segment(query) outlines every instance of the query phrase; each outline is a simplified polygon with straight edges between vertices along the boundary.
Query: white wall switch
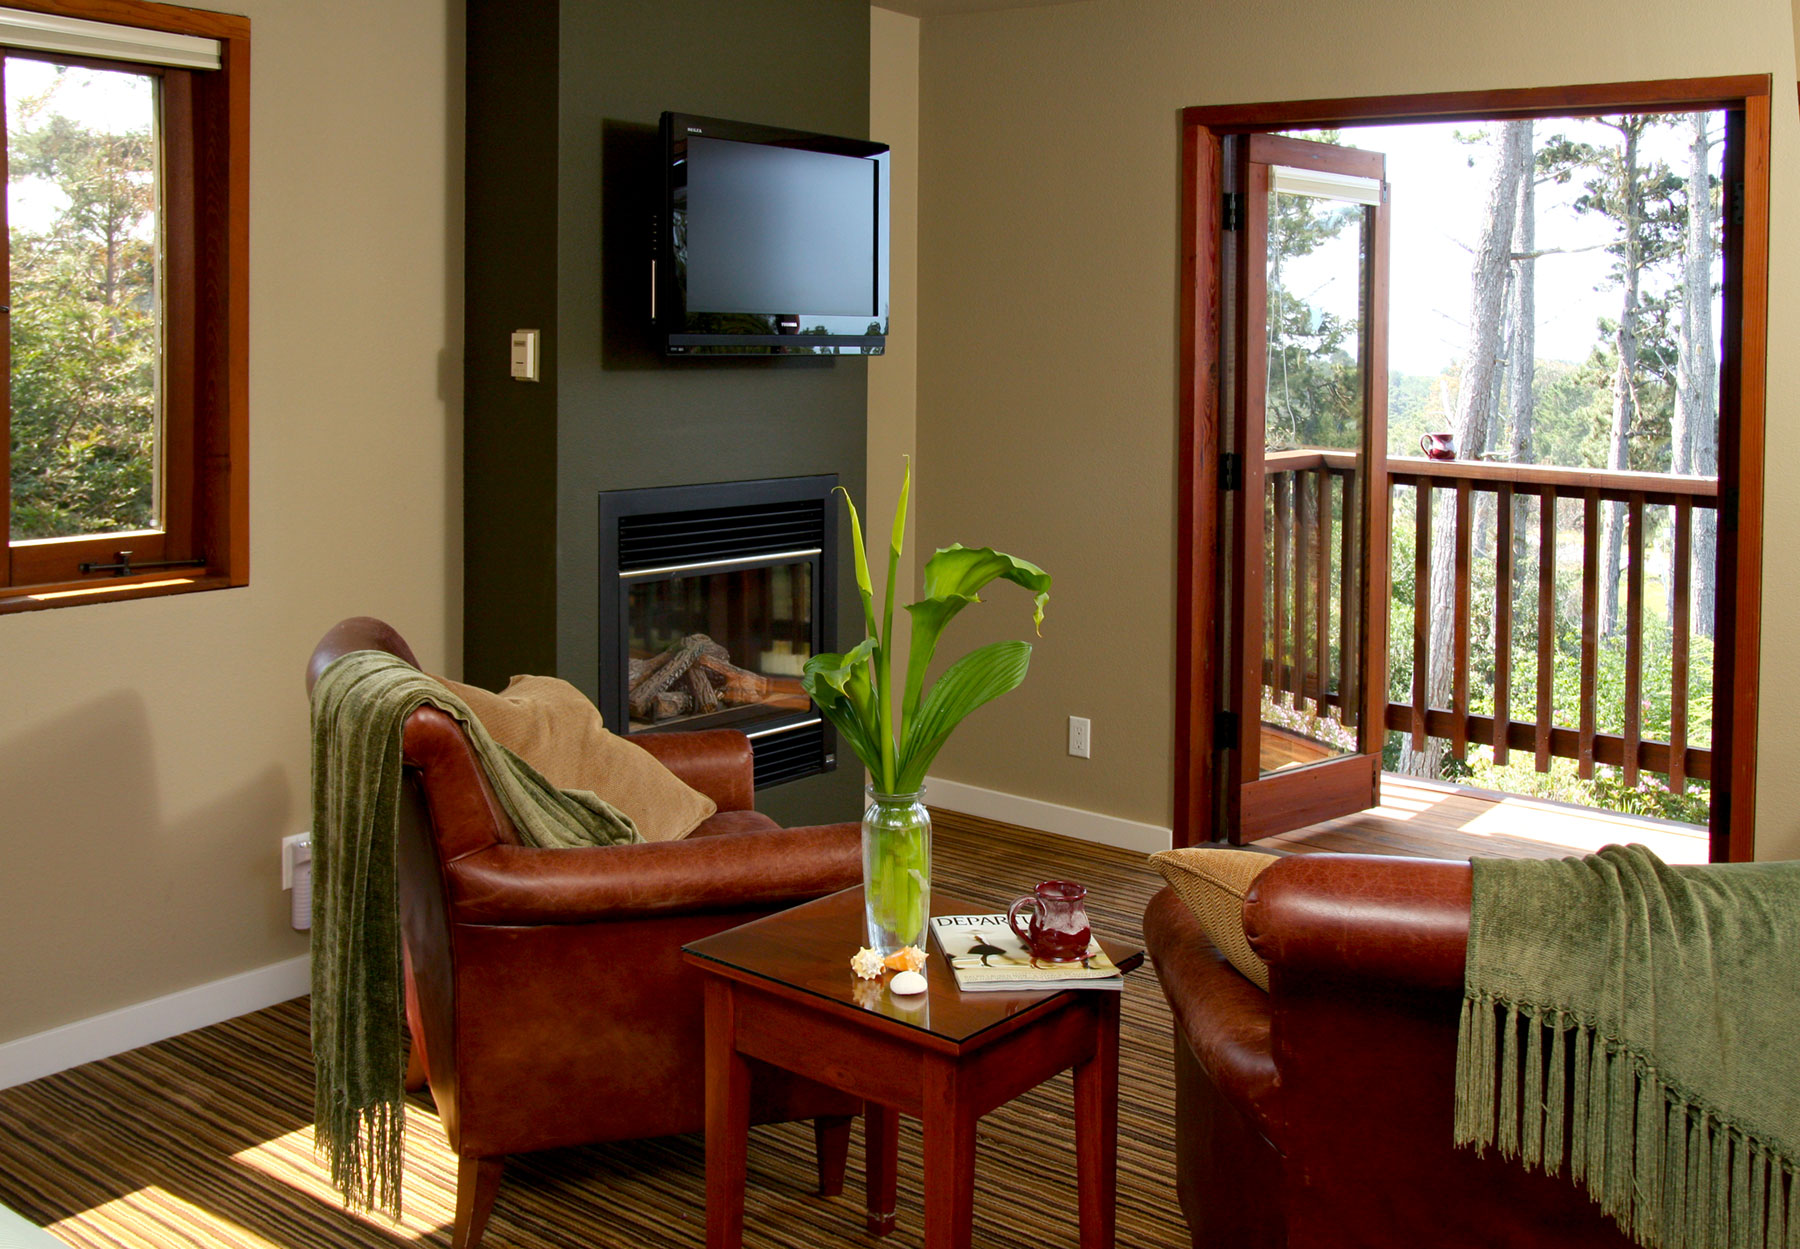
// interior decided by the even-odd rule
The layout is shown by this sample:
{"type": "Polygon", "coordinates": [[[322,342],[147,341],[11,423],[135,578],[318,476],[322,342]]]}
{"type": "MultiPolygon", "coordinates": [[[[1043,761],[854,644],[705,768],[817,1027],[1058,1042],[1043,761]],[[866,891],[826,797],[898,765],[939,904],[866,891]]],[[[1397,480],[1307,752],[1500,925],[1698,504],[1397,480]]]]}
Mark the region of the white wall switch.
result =
{"type": "Polygon", "coordinates": [[[534,329],[515,330],[511,336],[511,359],[510,374],[513,379],[534,382],[539,381],[539,331],[534,329]]]}
{"type": "Polygon", "coordinates": [[[1070,716],[1068,726],[1068,752],[1070,756],[1089,759],[1091,744],[1091,727],[1089,718],[1070,716]]]}

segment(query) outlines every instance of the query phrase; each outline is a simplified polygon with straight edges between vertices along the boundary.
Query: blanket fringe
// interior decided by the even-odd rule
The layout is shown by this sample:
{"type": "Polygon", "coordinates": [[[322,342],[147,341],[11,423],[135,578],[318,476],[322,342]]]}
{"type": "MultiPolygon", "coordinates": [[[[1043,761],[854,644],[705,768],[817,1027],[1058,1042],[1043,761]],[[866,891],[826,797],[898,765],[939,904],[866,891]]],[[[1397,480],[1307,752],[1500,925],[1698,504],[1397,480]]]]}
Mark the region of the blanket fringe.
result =
{"type": "Polygon", "coordinates": [[[352,1209],[382,1210],[396,1220],[400,1219],[405,1118],[404,1109],[384,1101],[360,1107],[340,1103],[326,1107],[316,1107],[315,1152],[324,1152],[333,1182],[352,1209]]]}
{"type": "Polygon", "coordinates": [[[1553,1176],[1566,1170],[1625,1232],[1650,1249],[1800,1249],[1800,1162],[1668,1086],[1643,1056],[1602,1035],[1562,1010],[1519,1006],[1488,996],[1466,996],[1461,1008],[1454,1100],[1455,1144],[1495,1152],[1553,1176]]]}

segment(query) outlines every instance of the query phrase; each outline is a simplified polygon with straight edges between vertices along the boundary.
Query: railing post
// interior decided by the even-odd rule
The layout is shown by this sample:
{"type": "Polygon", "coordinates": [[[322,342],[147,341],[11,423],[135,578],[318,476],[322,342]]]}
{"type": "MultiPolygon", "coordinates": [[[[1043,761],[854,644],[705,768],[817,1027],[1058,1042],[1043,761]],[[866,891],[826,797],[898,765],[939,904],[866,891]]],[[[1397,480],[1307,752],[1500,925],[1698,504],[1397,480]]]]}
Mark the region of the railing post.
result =
{"type": "Polygon", "coordinates": [[[1494,733],[1492,742],[1495,764],[1504,766],[1508,761],[1508,734],[1510,726],[1510,681],[1513,603],[1513,484],[1502,482],[1497,493],[1496,513],[1494,733]]]}
{"type": "Polygon", "coordinates": [[[1628,498],[1627,546],[1630,562],[1627,573],[1625,701],[1623,723],[1623,784],[1634,788],[1638,783],[1639,753],[1642,737],[1642,687],[1644,564],[1646,549],[1644,526],[1644,495],[1634,491],[1628,498]]]}
{"type": "Polygon", "coordinates": [[[1581,633],[1579,733],[1577,749],[1578,777],[1590,779],[1594,776],[1595,756],[1597,678],[1600,557],[1599,523],[1600,501],[1598,489],[1591,486],[1584,491],[1583,599],[1581,633]]]}
{"type": "Polygon", "coordinates": [[[1340,511],[1339,642],[1338,657],[1340,722],[1346,726],[1360,728],[1362,691],[1360,674],[1362,645],[1360,584],[1375,571],[1356,555],[1360,547],[1360,510],[1356,475],[1339,476],[1340,511]]]}
{"type": "Polygon", "coordinates": [[[1428,694],[1430,566],[1432,490],[1429,478],[1417,478],[1415,493],[1415,515],[1414,646],[1412,713],[1412,749],[1419,753],[1425,749],[1428,694]]]}
{"type": "Polygon", "coordinates": [[[1309,568],[1312,545],[1317,539],[1316,519],[1312,516],[1306,486],[1306,473],[1295,472],[1293,487],[1295,503],[1295,529],[1292,555],[1294,596],[1292,622],[1294,661],[1294,707],[1296,711],[1304,711],[1308,670],[1308,610],[1309,568]]]}
{"type": "Polygon", "coordinates": [[[1536,727],[1536,771],[1546,774],[1550,768],[1554,711],[1554,680],[1556,621],[1555,588],[1557,522],[1557,489],[1546,484],[1540,497],[1540,516],[1536,727]]]}
{"type": "Polygon", "coordinates": [[[1452,671],[1453,697],[1451,731],[1452,755],[1460,761],[1466,758],[1468,741],[1470,628],[1472,612],[1472,545],[1473,513],[1471,484],[1465,477],[1456,483],[1456,533],[1454,553],[1454,598],[1452,671]]]}
{"type": "Polygon", "coordinates": [[[1332,596],[1330,592],[1330,574],[1332,543],[1331,475],[1323,465],[1312,474],[1314,482],[1316,536],[1315,589],[1315,645],[1314,650],[1317,685],[1316,714],[1323,719],[1327,714],[1332,666],[1330,657],[1329,636],[1332,596]]]}
{"type": "Polygon", "coordinates": [[[1693,502],[1683,497],[1675,504],[1675,531],[1672,556],[1673,601],[1671,615],[1672,646],[1671,675],[1670,753],[1668,779],[1670,791],[1676,794],[1685,793],[1689,658],[1689,639],[1691,626],[1693,502]]]}

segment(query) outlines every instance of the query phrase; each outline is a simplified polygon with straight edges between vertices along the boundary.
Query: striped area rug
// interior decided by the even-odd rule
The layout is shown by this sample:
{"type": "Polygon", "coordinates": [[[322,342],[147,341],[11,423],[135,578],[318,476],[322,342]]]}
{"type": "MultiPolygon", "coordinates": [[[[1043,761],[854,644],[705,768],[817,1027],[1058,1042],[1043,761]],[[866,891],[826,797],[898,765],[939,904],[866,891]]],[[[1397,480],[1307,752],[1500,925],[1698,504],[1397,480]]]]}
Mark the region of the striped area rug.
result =
{"type": "MultiPolygon", "coordinates": [[[[0,1205],[9,1206],[71,1246],[130,1249],[448,1245],[456,1166],[427,1100],[409,1107],[403,1220],[346,1214],[313,1155],[307,1002],[300,999],[0,1093],[0,1205]]],[[[510,1160],[484,1243],[492,1249],[572,1249],[576,1246],[700,1246],[704,1244],[704,1140],[691,1136],[551,1151],[510,1160]]],[[[974,1243],[986,1246],[1072,1246],[1078,1243],[1072,1148],[1072,1084],[1067,1072],[981,1120],[978,1137],[974,1243]]],[[[1140,945],[1142,908],[1161,882],[1140,855],[939,812],[933,872],[941,888],[1000,908],[1041,879],[1061,876],[1088,884],[1092,920],[1101,933],[1140,945]]],[[[1124,993],[1119,1140],[1119,1246],[1181,1246],[1190,1243],[1174,1197],[1170,1017],[1149,965],[1130,976],[1124,993]]],[[[853,1143],[845,1195],[834,1199],[816,1197],[813,1144],[807,1125],[774,1125],[751,1130],[744,1243],[757,1249],[809,1249],[836,1244],[877,1243],[862,1226],[860,1134],[853,1143]]],[[[902,1120],[898,1230],[884,1242],[901,1249],[922,1244],[920,1144],[916,1121],[902,1120]]]]}

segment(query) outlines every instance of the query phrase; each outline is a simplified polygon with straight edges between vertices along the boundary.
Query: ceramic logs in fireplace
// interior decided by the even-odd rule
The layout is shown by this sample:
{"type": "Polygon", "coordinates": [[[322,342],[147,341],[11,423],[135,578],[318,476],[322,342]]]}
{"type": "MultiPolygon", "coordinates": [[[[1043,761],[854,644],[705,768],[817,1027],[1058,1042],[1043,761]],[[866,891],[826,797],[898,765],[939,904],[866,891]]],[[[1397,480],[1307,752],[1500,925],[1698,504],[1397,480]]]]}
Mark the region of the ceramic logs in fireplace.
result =
{"type": "Polygon", "coordinates": [[[835,646],[836,512],[830,505],[835,475],[606,492],[600,494],[600,707],[608,725],[623,733],[733,727],[751,737],[757,786],[761,788],[834,768],[835,736],[799,685],[805,659],[835,646]]]}

